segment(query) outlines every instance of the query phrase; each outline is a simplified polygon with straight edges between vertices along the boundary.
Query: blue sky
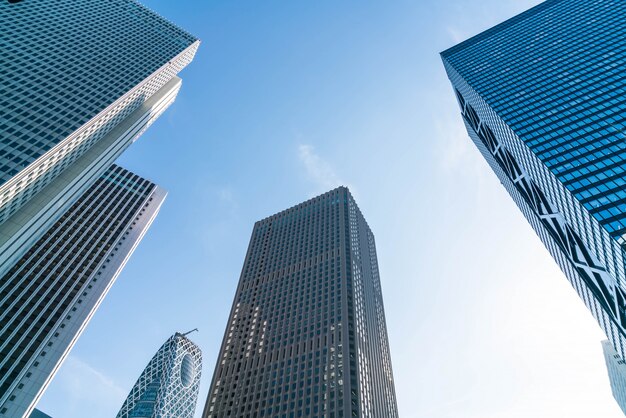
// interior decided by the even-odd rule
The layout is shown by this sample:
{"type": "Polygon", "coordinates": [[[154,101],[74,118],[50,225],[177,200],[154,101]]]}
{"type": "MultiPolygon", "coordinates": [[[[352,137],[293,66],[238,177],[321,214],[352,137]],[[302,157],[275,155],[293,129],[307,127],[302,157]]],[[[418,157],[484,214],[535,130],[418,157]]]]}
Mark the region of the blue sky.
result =
{"type": "Polygon", "coordinates": [[[610,393],[600,345],[601,331],[466,134],[438,52],[540,2],[535,0],[301,1],[269,1],[145,0],[145,4],[203,40],[195,60],[182,74],[183,88],[176,102],[123,157],[120,163],[170,191],[160,214],[38,406],[55,418],[114,417],[127,393],[154,352],[173,332],[200,328],[192,337],[204,351],[204,369],[197,417],[202,409],[254,221],[342,184],[350,187],[376,237],[400,413],[403,418],[555,418],[623,417],[610,393]]]}

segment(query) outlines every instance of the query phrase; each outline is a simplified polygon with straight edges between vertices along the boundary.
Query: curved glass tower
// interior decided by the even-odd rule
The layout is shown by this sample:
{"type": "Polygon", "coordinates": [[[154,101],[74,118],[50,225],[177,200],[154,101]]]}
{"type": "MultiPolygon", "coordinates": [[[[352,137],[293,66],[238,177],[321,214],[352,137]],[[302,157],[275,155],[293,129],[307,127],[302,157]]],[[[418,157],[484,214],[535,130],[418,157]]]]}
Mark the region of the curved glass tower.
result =
{"type": "Polygon", "coordinates": [[[176,333],[164,343],[146,367],[133,387],[116,418],[193,418],[196,408],[200,382],[202,363],[202,357],[201,350],[183,334],[176,333]]]}

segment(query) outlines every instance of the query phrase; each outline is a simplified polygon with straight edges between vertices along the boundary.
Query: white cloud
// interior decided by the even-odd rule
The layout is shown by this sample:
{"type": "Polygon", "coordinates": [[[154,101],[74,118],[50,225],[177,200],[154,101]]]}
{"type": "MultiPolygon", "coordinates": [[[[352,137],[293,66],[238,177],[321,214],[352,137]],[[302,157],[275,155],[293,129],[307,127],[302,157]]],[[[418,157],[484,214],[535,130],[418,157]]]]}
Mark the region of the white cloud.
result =
{"type": "Polygon", "coordinates": [[[469,136],[462,122],[462,118],[460,114],[447,115],[434,121],[438,139],[438,149],[440,168],[447,173],[452,173],[458,171],[470,172],[473,176],[480,176],[483,171],[484,162],[481,158],[478,151],[469,136]]]}
{"type": "Polygon", "coordinates": [[[120,387],[110,378],[82,360],[70,355],[64,363],[59,373],[52,383],[47,393],[48,396],[53,392],[66,400],[63,406],[63,411],[47,408],[45,397],[42,408],[55,416],[77,416],[87,404],[91,405],[91,410],[106,413],[107,409],[112,413],[111,408],[120,408],[128,392],[120,387]]]}
{"type": "Polygon", "coordinates": [[[231,209],[231,213],[239,208],[239,204],[237,198],[236,200],[235,194],[232,188],[228,187],[223,187],[218,190],[218,197],[220,202],[227,207],[231,209]]]}
{"type": "Polygon", "coordinates": [[[450,38],[455,44],[463,41],[469,37],[467,33],[457,28],[452,26],[447,26],[446,30],[450,38]]]}
{"type": "Polygon", "coordinates": [[[298,156],[305,169],[308,178],[316,187],[320,191],[327,191],[344,184],[339,178],[330,164],[317,154],[313,146],[305,144],[301,144],[298,148],[298,156]]]}

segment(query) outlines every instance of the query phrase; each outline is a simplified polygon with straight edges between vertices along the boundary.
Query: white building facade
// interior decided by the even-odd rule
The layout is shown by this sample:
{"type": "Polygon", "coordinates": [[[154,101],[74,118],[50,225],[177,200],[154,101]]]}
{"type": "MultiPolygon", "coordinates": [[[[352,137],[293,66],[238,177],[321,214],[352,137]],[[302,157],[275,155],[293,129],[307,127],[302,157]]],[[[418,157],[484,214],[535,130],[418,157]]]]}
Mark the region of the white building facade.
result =
{"type": "Polygon", "coordinates": [[[202,367],[202,353],[198,346],[191,341],[185,334],[176,333],[163,344],[148,364],[133,387],[116,418],[193,418],[196,410],[202,367]]]}

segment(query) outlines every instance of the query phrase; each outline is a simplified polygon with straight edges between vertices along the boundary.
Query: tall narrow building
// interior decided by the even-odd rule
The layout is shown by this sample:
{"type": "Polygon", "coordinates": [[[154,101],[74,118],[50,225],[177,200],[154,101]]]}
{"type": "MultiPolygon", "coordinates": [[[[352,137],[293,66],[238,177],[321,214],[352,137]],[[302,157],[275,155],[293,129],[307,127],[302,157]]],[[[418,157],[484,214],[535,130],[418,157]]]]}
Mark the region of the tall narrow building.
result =
{"type": "Polygon", "coordinates": [[[602,342],[602,345],[612,393],[616,401],[623,412],[626,416],[626,362],[615,350],[609,341],[607,340],[602,342]]]}
{"type": "Polygon", "coordinates": [[[7,273],[0,277],[0,417],[12,418],[27,417],[100,304],[126,262],[154,219],[165,197],[165,192],[154,184],[118,166],[113,166],[82,195],[30,249],[7,273]]]}
{"type": "Polygon", "coordinates": [[[196,411],[202,365],[202,357],[200,348],[187,338],[186,334],[176,333],[163,344],[148,364],[133,387],[116,418],[193,418],[196,411]]]}
{"type": "Polygon", "coordinates": [[[353,417],[394,417],[398,415],[374,237],[348,189],[341,187],[260,221],[255,224],[203,414],[204,418],[231,417],[293,417],[311,416],[328,418],[353,417]]]}
{"type": "Polygon", "coordinates": [[[626,267],[624,255],[626,240],[626,79],[623,69],[626,53],[626,2],[619,0],[586,1],[570,0],[547,0],[537,6],[442,53],[443,62],[453,86],[469,135],[556,261],[622,358],[626,358],[626,267]]]}
{"type": "Polygon", "coordinates": [[[15,1],[1,0],[0,5],[0,139],[0,276],[40,237],[40,233],[55,222],[61,215],[174,100],[182,83],[176,74],[191,61],[199,44],[198,40],[133,0],[15,1]]]}

